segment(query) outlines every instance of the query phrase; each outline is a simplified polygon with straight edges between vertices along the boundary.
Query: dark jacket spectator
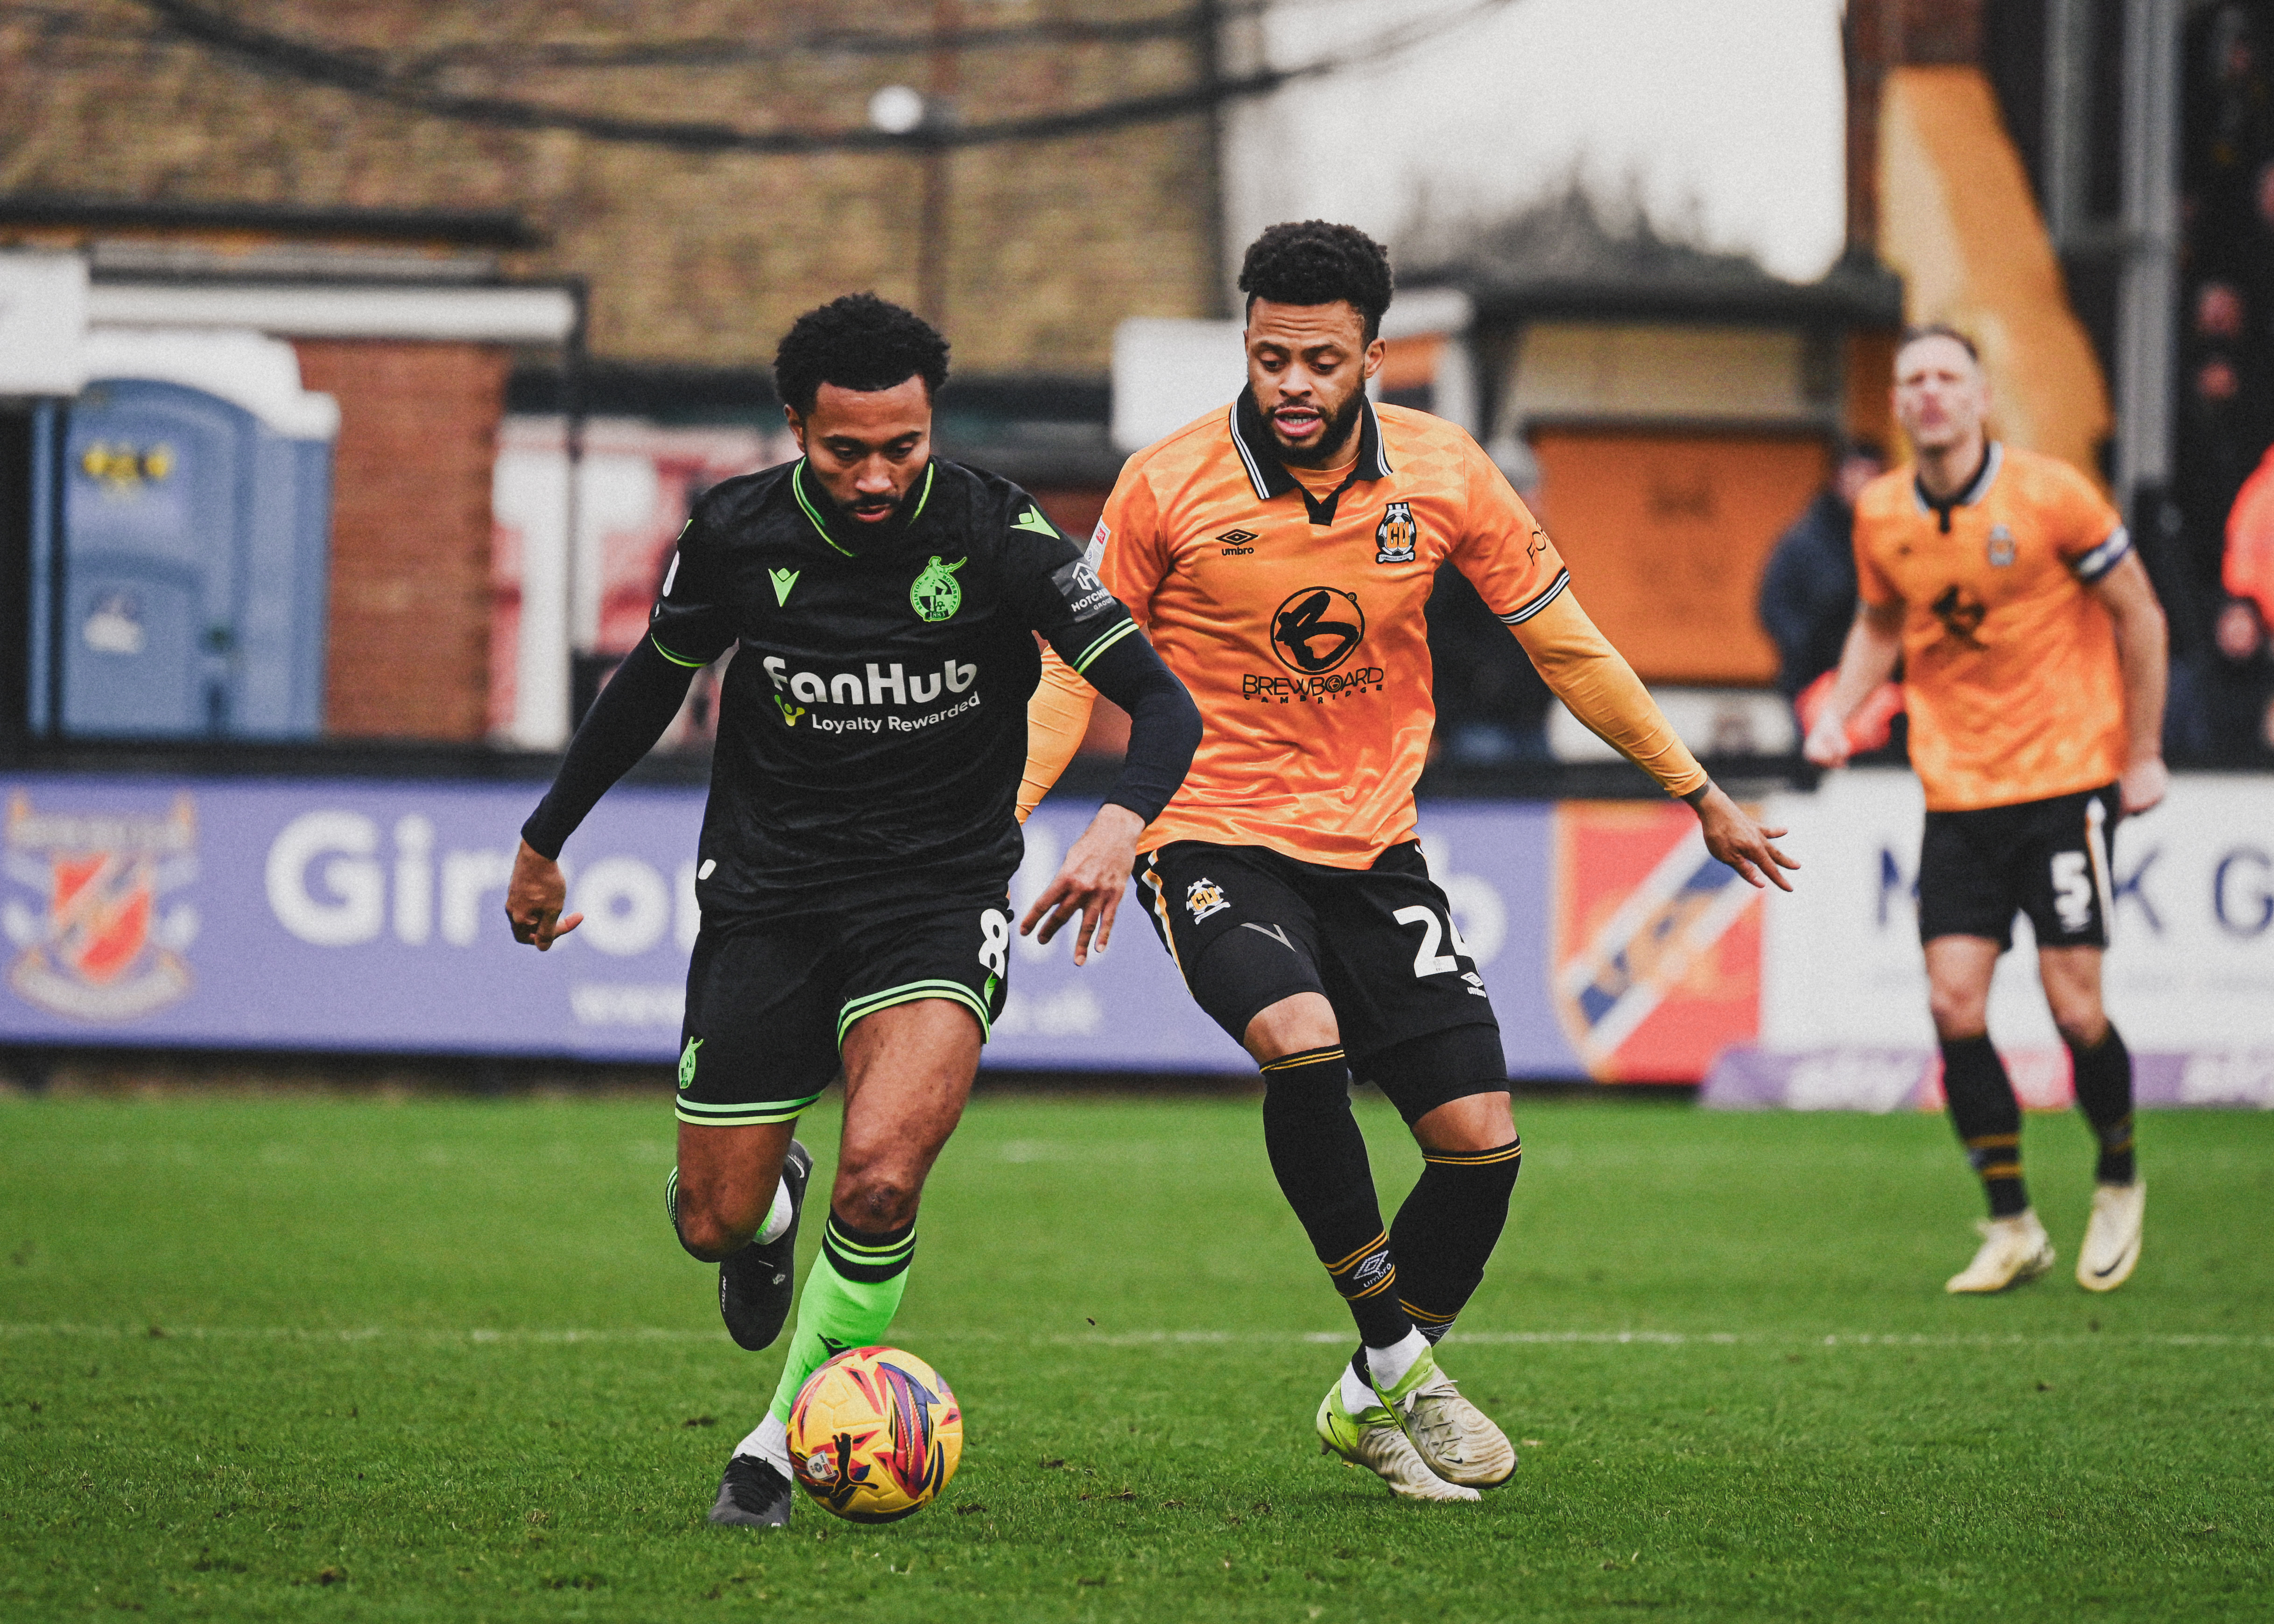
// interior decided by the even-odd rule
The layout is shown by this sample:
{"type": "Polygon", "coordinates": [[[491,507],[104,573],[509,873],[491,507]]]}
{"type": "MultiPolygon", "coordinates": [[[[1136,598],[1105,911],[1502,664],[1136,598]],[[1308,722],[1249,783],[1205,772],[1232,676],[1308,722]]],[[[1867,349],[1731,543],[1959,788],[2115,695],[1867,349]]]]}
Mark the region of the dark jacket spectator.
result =
{"type": "Polygon", "coordinates": [[[1884,470],[1884,459],[1878,447],[1858,443],[1844,450],[1831,481],[1780,539],[1765,570],[1758,598],[1758,618],[1780,652],[1776,686],[1790,699],[1836,664],[1856,610],[1857,587],[1852,541],[1853,502],[1864,485],[1884,470]]]}

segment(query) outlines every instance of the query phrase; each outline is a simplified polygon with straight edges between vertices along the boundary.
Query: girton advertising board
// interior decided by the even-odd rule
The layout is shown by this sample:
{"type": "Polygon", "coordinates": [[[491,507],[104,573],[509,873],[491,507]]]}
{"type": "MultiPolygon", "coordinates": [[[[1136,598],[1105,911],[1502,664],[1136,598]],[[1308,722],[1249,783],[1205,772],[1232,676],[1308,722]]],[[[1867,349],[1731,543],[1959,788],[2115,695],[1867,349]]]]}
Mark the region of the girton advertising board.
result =
{"type": "MultiPolygon", "coordinates": [[[[604,800],[563,853],[582,928],[543,956],[510,941],[501,907],[519,824],[538,794],[532,786],[0,775],[0,918],[8,955],[0,983],[0,1042],[41,1044],[521,1055],[666,1062],[676,1053],[686,959],[699,922],[692,889],[701,791],[621,787],[604,800]]],[[[1687,810],[1666,804],[1460,803],[1425,807],[1421,838],[1459,935],[1495,1002],[1512,1076],[1695,1080],[1724,1048],[1757,1034],[1761,904],[1704,853],[1687,810]]],[[[1009,1001],[986,1053],[997,1068],[1245,1071],[1246,1058],[1194,1008],[1131,892],[1112,950],[1081,970],[1071,964],[1070,942],[1013,944],[1009,1001]]],[[[1021,910],[1045,883],[1093,808],[1049,804],[1028,824],[1027,859],[1012,888],[1021,910]]]]}

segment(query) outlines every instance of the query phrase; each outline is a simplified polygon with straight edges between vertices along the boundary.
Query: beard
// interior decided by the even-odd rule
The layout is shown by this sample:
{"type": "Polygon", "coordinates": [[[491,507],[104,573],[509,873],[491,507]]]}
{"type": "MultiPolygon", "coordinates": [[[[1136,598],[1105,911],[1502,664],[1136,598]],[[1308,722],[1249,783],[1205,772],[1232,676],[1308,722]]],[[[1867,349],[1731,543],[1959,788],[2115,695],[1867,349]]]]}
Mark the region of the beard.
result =
{"type": "Polygon", "coordinates": [[[887,516],[869,521],[856,517],[851,509],[831,496],[817,477],[811,490],[831,524],[831,534],[859,553],[872,552],[892,545],[906,533],[922,480],[921,473],[899,499],[887,516]]]}
{"type": "Polygon", "coordinates": [[[1365,398],[1363,387],[1354,389],[1344,405],[1327,417],[1323,431],[1314,448],[1305,449],[1290,446],[1281,435],[1275,421],[1268,416],[1265,419],[1284,464],[1321,470],[1333,464],[1345,450],[1352,432],[1364,409],[1365,398]]]}

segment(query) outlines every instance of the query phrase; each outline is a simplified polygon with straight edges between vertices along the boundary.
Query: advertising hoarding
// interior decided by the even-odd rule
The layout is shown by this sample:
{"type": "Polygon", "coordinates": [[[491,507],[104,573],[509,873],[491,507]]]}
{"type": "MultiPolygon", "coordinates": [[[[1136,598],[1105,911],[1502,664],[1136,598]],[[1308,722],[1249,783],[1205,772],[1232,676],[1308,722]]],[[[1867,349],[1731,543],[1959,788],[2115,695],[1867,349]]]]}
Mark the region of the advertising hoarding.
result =
{"type": "MultiPolygon", "coordinates": [[[[1827,776],[1816,793],[1775,796],[1767,814],[1792,830],[1786,846],[1806,862],[1793,896],[1778,898],[1765,914],[1759,1040],[1726,1049],[1707,1078],[1707,1103],[1881,1109],[1940,1105],[1939,1070],[1916,926],[1916,883],[1924,805],[1916,778],[1906,771],[1860,769],[1827,776]]],[[[2274,1105],[2274,780],[2252,776],[2179,775],[2165,804],[2118,826],[2112,846],[2112,935],[2104,969],[2106,1007],[2134,1054],[2141,1102],[2274,1105]]],[[[2069,1064],[2038,987],[2034,943],[2024,918],[1993,979],[1988,1023],[2025,1103],[2052,1109],[2069,1101],[2069,1064]]]]}
{"type": "MultiPolygon", "coordinates": [[[[10,957],[0,981],[0,1042],[515,1055],[667,1063],[676,1053],[686,962],[699,921],[692,891],[701,790],[625,786],[606,797],[563,852],[572,904],[587,922],[543,956],[510,941],[501,907],[519,825],[538,794],[535,786],[25,775],[0,778],[1,918],[10,957]]],[[[1498,1012],[1512,1076],[1695,1079],[1725,1043],[1752,1036],[1758,1009],[1758,903],[1706,857],[1687,810],[1668,805],[1463,801],[1424,808],[1423,846],[1498,1012]]],[[[1131,892],[1111,951],[1082,970],[1071,964],[1071,937],[1014,943],[1009,999],[987,1054],[997,1068],[1245,1072],[1247,1058],[1194,1007],[1131,892]]],[[[1035,816],[1012,898],[1021,910],[1045,884],[1094,808],[1050,803],[1035,816]]]]}

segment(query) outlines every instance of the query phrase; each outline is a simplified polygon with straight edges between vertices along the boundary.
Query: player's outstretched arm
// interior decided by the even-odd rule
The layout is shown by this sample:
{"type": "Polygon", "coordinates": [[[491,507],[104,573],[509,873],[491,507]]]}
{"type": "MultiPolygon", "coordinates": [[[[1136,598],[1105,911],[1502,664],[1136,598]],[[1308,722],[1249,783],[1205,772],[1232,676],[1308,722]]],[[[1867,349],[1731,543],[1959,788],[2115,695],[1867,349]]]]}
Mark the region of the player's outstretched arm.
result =
{"type": "Polygon", "coordinates": [[[2169,775],[2160,752],[2167,673],[2167,633],[2165,617],[2143,565],[2135,553],[2127,556],[2091,587],[2112,616],[2122,681],[2127,741],[2127,763],[2119,783],[2123,811],[2128,815],[2146,811],[2160,802],[2168,789],[2169,775]]]}
{"type": "Polygon", "coordinates": [[[1098,815],[1070,851],[1056,879],[1034,902],[1020,922],[1020,930],[1046,944],[1078,913],[1082,920],[1073,952],[1076,965],[1085,964],[1092,946],[1103,951],[1134,863],[1138,838],[1179,787],[1201,737],[1201,714],[1183,685],[1168,669],[1141,635],[1129,635],[1110,646],[1083,673],[1089,683],[1131,715],[1130,741],[1120,774],[1098,815]]]}
{"type": "Polygon", "coordinates": [[[1834,684],[1803,746],[1803,757],[1818,767],[1844,767],[1851,752],[1846,726],[1861,703],[1891,678],[1901,651],[1902,605],[1860,603],[1846,639],[1834,684]]]}
{"type": "Polygon", "coordinates": [[[544,950],[582,921],[581,914],[561,920],[566,888],[556,861],[566,840],[606,791],[647,753],[676,716],[694,674],[694,668],[667,658],[645,636],[615,672],[577,729],[549,792],[524,825],[505,904],[516,940],[544,950]]]}
{"type": "Polygon", "coordinates": [[[1638,678],[1576,601],[1568,590],[1512,629],[1546,681],[1574,716],[1658,780],[1667,792],[1689,802],[1700,818],[1708,851],[1752,884],[1791,890],[1782,873],[1800,867],[1773,844],[1787,831],[1762,827],[1713,784],[1671,727],[1638,678]]]}

